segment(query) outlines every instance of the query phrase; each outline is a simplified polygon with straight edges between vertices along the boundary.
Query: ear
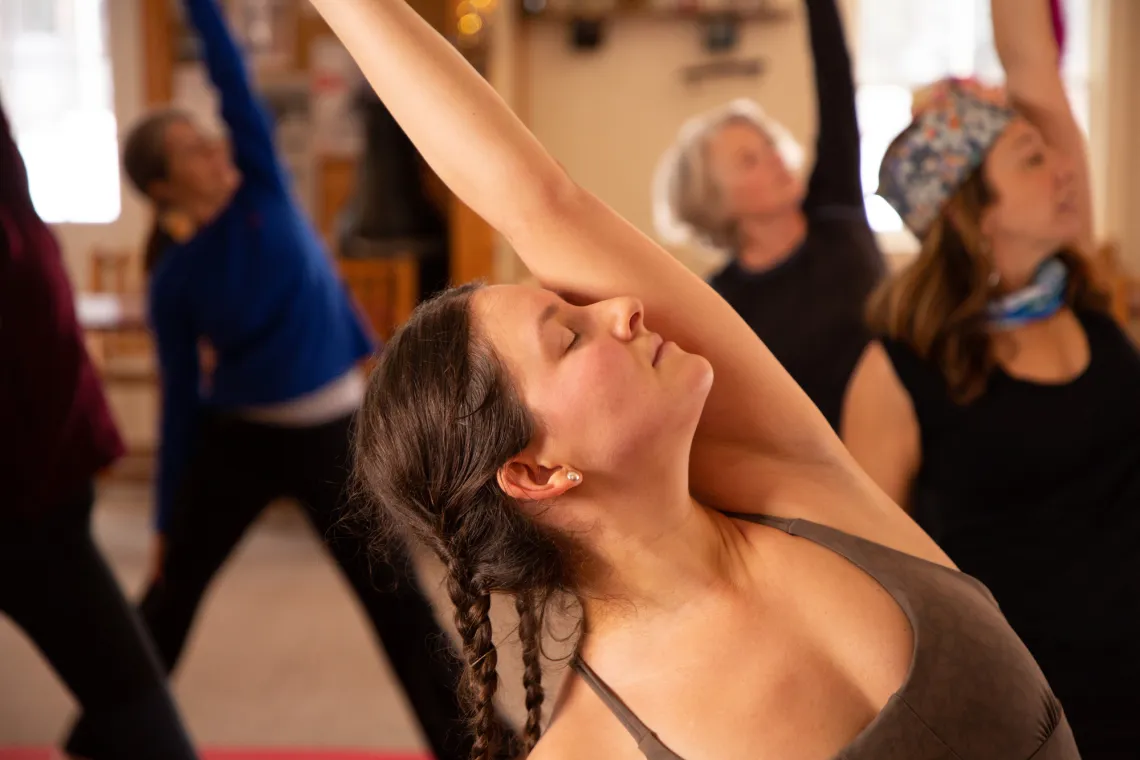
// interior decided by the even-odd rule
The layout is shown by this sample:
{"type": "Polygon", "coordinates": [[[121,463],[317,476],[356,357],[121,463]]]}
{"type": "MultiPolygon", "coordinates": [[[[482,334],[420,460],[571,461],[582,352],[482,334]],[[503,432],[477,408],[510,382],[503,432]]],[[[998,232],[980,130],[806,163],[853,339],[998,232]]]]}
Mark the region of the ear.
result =
{"type": "Polygon", "coordinates": [[[497,476],[498,484],[506,494],[520,501],[546,501],[556,498],[571,489],[580,485],[582,480],[580,473],[566,466],[560,465],[547,466],[540,463],[530,454],[522,453],[501,467],[497,476]],[[573,481],[571,473],[577,474],[577,479],[573,481]]]}

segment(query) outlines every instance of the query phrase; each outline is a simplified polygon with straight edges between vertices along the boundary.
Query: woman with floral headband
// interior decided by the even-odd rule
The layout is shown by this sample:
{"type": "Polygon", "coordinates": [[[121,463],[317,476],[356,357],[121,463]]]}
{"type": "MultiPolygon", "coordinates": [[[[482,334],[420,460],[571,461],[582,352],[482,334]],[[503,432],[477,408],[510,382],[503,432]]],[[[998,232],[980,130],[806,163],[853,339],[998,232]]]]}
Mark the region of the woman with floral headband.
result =
{"type": "Polygon", "coordinates": [[[923,243],[916,261],[883,287],[870,308],[871,327],[882,338],[867,349],[853,377],[844,409],[843,438],[858,461],[890,496],[907,508],[961,568],[989,585],[1010,622],[1037,658],[1072,722],[1084,758],[1136,757],[1140,658],[1135,643],[1140,609],[1140,421],[1140,360],[1129,339],[1107,314],[1083,254],[1092,248],[1092,204],[1084,140],[1063,89],[1046,0],[992,0],[994,38],[1007,75],[1006,99],[968,83],[947,80],[928,93],[914,121],[891,145],[882,164],[880,191],[923,243]]]}

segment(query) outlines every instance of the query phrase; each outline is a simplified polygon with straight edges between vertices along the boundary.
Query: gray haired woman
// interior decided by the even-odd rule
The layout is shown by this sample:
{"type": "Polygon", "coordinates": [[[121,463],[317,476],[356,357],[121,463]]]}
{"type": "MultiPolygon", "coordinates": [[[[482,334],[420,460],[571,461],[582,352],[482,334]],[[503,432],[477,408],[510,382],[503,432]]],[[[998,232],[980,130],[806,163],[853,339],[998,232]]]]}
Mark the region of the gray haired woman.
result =
{"type": "Polygon", "coordinates": [[[709,283],[744,318],[836,429],[848,379],[869,339],[863,320],[863,305],[886,270],[865,213],[860,174],[860,147],[851,64],[836,0],[806,0],[815,72],[819,123],[815,165],[805,191],[798,174],[803,152],[788,132],[752,101],[740,100],[690,121],[661,161],[655,183],[655,219],[660,235],[670,242],[692,240],[731,252],[731,260],[709,283]]]}

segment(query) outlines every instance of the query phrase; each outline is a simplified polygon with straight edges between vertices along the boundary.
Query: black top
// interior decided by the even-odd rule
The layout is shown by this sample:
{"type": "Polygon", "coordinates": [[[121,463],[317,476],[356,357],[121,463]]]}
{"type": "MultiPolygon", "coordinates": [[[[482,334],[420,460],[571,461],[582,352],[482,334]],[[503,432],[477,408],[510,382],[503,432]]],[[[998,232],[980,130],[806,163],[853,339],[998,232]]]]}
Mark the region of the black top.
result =
{"type": "MultiPolygon", "coordinates": [[[[996,369],[982,397],[965,407],[952,401],[942,374],[901,342],[882,341],[900,380],[910,396],[920,426],[922,461],[911,496],[915,517],[963,571],[982,580],[994,593],[1010,623],[1034,653],[1069,714],[1083,751],[1088,757],[1079,706],[1083,700],[1099,702],[1097,720],[1106,721],[1107,704],[1122,706],[1121,694],[1134,709],[1139,705],[1134,678],[1140,677],[1140,651],[1133,643],[1140,625],[1140,357],[1129,338],[1107,314],[1080,311],[1079,318],[1090,344],[1090,364],[1080,376],[1064,384],[1043,384],[1014,378],[996,369]]],[[[1135,722],[1135,715],[1119,715],[1121,721],[1135,722]]]]}
{"type": "Polygon", "coordinates": [[[798,250],[775,268],[758,273],[744,270],[735,258],[709,282],[748,323],[836,429],[847,382],[870,337],[864,323],[864,307],[868,297],[886,270],[866,215],[860,172],[860,141],[850,58],[835,0],[806,0],[817,91],[818,128],[816,161],[802,208],[807,218],[807,235],[798,250]]]}
{"type": "MultiPolygon", "coordinates": [[[[832,760],[1076,760],[1080,758],[1066,716],[1033,658],[1007,624],[989,592],[973,578],[951,569],[811,521],[729,512],[730,517],[776,528],[834,551],[874,578],[906,614],[912,631],[913,653],[905,681],[873,720],[832,760]]],[[[647,760],[681,760],[585,662],[575,657],[573,667],[631,733],[647,760]]]]}

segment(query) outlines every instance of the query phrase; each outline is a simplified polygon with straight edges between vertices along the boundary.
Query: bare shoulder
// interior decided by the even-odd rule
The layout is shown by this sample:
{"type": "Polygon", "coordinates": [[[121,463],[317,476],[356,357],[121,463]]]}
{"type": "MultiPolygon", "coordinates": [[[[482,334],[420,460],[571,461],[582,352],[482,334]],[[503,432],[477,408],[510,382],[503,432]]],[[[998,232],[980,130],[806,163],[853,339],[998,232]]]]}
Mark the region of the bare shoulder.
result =
{"type": "Polygon", "coordinates": [[[911,397],[897,374],[894,364],[883,345],[877,340],[868,345],[853,372],[846,392],[842,413],[841,432],[844,443],[850,449],[853,443],[861,447],[865,442],[870,447],[878,449],[884,436],[906,440],[893,442],[917,445],[918,423],[911,397]]]}
{"type": "Polygon", "coordinates": [[[852,375],[852,383],[859,381],[869,385],[878,382],[883,382],[893,387],[901,388],[901,384],[895,371],[893,363],[884,345],[878,339],[868,343],[852,375]]]}

